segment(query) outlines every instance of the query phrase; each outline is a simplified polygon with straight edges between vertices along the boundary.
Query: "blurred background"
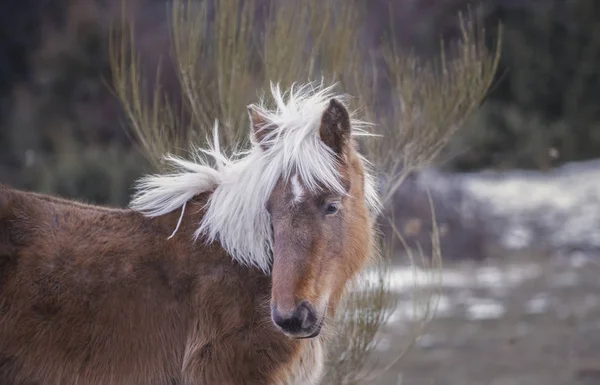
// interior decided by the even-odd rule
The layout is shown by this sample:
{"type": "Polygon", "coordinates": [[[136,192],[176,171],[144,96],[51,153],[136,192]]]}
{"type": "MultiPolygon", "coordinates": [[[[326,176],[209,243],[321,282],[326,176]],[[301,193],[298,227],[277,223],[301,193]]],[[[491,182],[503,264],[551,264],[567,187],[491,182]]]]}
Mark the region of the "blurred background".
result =
{"type": "MultiPolygon", "coordinates": [[[[565,385],[600,384],[600,192],[600,3],[596,0],[346,0],[365,7],[359,35],[374,57],[393,40],[394,47],[425,59],[440,55],[440,37],[450,40],[460,37],[459,12],[472,4],[482,11],[485,43],[492,52],[498,39],[498,22],[502,25],[501,55],[493,83],[479,109],[465,121],[440,154],[435,165],[410,174],[386,209],[409,245],[431,249],[432,218],[426,190],[433,198],[444,262],[442,288],[435,315],[409,352],[380,376],[364,383],[387,384],[420,384],[565,385]]],[[[0,11],[0,183],[105,205],[126,207],[135,179],[152,168],[136,142],[122,105],[113,91],[108,41],[111,23],[119,23],[121,0],[23,0],[2,2],[0,11]]],[[[168,8],[164,0],[131,0],[127,9],[136,22],[135,44],[146,68],[155,69],[160,58],[171,54],[168,8]]],[[[399,296],[398,308],[381,331],[383,337],[376,350],[382,366],[394,354],[395,340],[410,332],[406,319],[413,317],[407,271],[399,252],[392,276],[391,290],[399,296]]],[[[161,87],[172,92],[178,80],[165,60],[161,87]]],[[[262,27],[260,1],[253,22],[258,34],[262,27]]]]}

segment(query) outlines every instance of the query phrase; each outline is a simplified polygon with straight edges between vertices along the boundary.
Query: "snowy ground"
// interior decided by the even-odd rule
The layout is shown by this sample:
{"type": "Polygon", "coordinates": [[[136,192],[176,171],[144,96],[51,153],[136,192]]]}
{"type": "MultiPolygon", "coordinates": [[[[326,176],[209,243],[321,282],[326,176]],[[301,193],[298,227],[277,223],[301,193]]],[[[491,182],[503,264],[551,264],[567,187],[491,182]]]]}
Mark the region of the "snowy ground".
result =
{"type": "MultiPolygon", "coordinates": [[[[405,356],[401,360],[369,383],[387,385],[430,384],[467,385],[474,384],[511,385],[600,385],[600,265],[593,259],[542,255],[534,256],[515,255],[505,260],[492,260],[484,263],[472,261],[453,262],[441,271],[442,284],[434,317],[405,356]]],[[[378,369],[390,362],[408,346],[422,306],[414,307],[413,294],[431,284],[430,273],[420,272],[415,283],[410,268],[397,266],[390,273],[390,288],[397,299],[397,305],[391,317],[380,333],[376,356],[378,369]]]]}
{"type": "MultiPolygon", "coordinates": [[[[457,258],[446,260],[440,274],[441,289],[434,318],[403,359],[370,383],[376,384],[521,385],[600,385],[600,234],[600,160],[570,165],[545,174],[533,172],[483,173],[451,175],[428,170],[414,179],[408,189],[413,192],[429,188],[442,215],[437,217],[450,224],[451,236],[444,243],[456,255],[466,254],[474,258],[457,258]],[[456,239],[463,240],[483,234],[468,232],[479,230],[485,224],[485,242],[494,239],[502,251],[484,261],[473,255],[486,248],[462,250],[450,243],[456,239]],[[461,197],[448,205],[447,197],[461,197]]],[[[421,309],[414,307],[413,294],[434,284],[431,272],[418,270],[416,276],[411,268],[399,263],[392,268],[389,279],[390,288],[397,299],[397,305],[387,325],[382,329],[377,354],[378,367],[382,367],[406,347],[421,309]]],[[[426,221],[422,211],[410,211],[412,215],[426,221]]],[[[399,222],[401,229],[407,230],[406,222],[399,222]]],[[[407,208],[416,201],[405,200],[407,208]]]]}
{"type": "Polygon", "coordinates": [[[465,198],[461,200],[460,215],[465,219],[481,219],[495,223],[494,227],[489,227],[499,239],[499,244],[507,249],[516,250],[541,245],[549,249],[600,251],[600,159],[586,162],[571,163],[545,173],[535,171],[483,172],[464,174],[446,174],[431,170],[421,173],[417,179],[418,185],[422,188],[428,188],[438,193],[441,198],[451,190],[462,193],[465,198]]]}

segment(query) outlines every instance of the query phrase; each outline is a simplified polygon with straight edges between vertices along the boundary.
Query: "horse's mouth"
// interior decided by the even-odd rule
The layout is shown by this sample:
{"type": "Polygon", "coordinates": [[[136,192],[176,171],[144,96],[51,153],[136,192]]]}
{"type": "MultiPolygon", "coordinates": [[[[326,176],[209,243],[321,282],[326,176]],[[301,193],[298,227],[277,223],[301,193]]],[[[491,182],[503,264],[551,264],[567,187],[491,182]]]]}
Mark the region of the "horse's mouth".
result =
{"type": "Polygon", "coordinates": [[[324,323],[325,317],[325,315],[323,315],[315,327],[315,329],[310,335],[304,336],[291,336],[292,338],[299,339],[309,339],[317,337],[320,333],[322,329],[324,323]]]}

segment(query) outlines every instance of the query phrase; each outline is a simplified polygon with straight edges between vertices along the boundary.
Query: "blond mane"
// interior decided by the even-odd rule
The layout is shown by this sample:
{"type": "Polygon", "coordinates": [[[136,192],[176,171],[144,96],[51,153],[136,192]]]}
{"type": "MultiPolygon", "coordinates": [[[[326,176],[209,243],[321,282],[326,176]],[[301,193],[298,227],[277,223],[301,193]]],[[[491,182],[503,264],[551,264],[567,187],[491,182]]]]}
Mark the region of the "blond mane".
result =
{"type": "MultiPolygon", "coordinates": [[[[270,86],[275,108],[269,109],[263,100],[255,107],[265,119],[270,131],[259,143],[251,132],[251,149],[228,156],[221,151],[218,134],[218,122],[215,121],[213,143],[206,149],[199,149],[191,161],[168,155],[164,157],[174,168],[173,172],[162,175],[146,175],[139,180],[130,207],[148,216],[157,217],[182,208],[182,219],[186,203],[198,194],[213,190],[207,203],[206,212],[196,231],[194,240],[202,236],[206,242],[218,241],[229,252],[233,259],[247,266],[254,266],[268,273],[272,255],[272,232],[270,218],[265,205],[280,177],[290,178],[293,172],[300,176],[307,189],[314,191],[321,185],[345,195],[333,152],[319,138],[320,119],[331,98],[344,102],[348,99],[347,95],[336,95],[333,91],[334,85],[326,87],[309,83],[298,87],[293,86],[286,92],[282,92],[278,84],[270,86]]],[[[361,157],[365,164],[365,191],[366,203],[374,212],[380,208],[374,180],[367,167],[367,162],[361,157]]],[[[352,136],[372,135],[366,131],[367,123],[353,118],[351,113],[352,136]]]]}

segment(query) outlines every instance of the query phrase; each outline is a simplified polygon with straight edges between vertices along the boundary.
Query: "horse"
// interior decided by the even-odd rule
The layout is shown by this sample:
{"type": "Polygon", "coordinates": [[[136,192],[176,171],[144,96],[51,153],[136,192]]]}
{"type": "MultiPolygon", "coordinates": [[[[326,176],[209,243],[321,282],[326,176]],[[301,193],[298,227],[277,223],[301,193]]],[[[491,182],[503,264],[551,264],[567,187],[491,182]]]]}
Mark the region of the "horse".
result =
{"type": "Polygon", "coordinates": [[[114,208],[0,185],[0,385],[233,385],[316,384],[322,379],[328,344],[334,334],[335,316],[350,281],[373,260],[379,199],[369,161],[359,151],[357,137],[369,134],[367,122],[356,119],[347,107],[347,95],[334,93],[333,86],[295,85],[285,91],[271,83],[272,109],[262,99],[248,106],[249,132],[248,148],[227,153],[220,149],[217,120],[206,148],[194,148],[193,157],[163,156],[168,166],[165,172],[145,175],[136,180],[130,203],[127,208],[114,208]]]}

